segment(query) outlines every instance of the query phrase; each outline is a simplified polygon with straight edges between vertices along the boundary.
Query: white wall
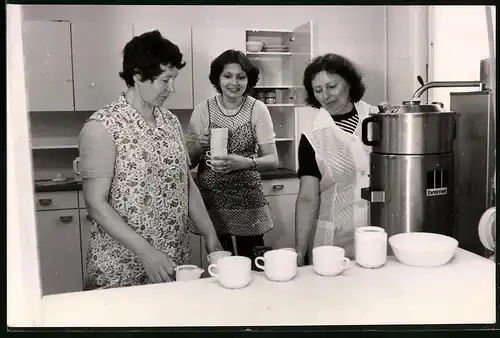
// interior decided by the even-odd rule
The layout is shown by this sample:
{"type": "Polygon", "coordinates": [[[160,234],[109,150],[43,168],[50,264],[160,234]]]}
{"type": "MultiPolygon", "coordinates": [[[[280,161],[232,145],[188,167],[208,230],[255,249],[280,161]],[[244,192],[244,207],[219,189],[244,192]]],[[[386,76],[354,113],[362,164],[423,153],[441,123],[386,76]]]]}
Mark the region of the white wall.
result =
{"type": "MultiPolygon", "coordinates": [[[[230,27],[247,28],[292,29],[310,20],[314,22],[317,35],[316,55],[331,52],[342,54],[359,64],[365,73],[367,86],[366,101],[376,104],[385,98],[385,6],[110,6],[74,5],[68,6],[46,5],[25,5],[24,10],[25,20],[67,20],[75,22],[83,21],[88,22],[137,22],[142,20],[153,21],[172,20],[179,23],[180,27],[200,25],[220,25],[230,27]]],[[[395,78],[403,76],[404,72],[395,68],[395,78]]],[[[396,27],[399,35],[402,30],[396,27]]]]}
{"type": "MultiPolygon", "coordinates": [[[[476,81],[480,79],[480,61],[489,57],[488,41],[485,6],[432,6],[433,26],[432,38],[434,70],[432,76],[432,81],[476,81]]],[[[477,91],[479,88],[440,88],[431,90],[429,94],[432,95],[432,100],[443,102],[447,110],[450,105],[450,92],[477,91]]]]}
{"type": "Polygon", "coordinates": [[[41,321],[41,298],[40,281],[34,212],[32,167],[30,159],[30,151],[25,87],[21,27],[21,11],[19,6],[7,5],[7,12],[7,86],[7,202],[7,267],[8,271],[7,280],[7,325],[17,327],[38,325],[41,321]]]}

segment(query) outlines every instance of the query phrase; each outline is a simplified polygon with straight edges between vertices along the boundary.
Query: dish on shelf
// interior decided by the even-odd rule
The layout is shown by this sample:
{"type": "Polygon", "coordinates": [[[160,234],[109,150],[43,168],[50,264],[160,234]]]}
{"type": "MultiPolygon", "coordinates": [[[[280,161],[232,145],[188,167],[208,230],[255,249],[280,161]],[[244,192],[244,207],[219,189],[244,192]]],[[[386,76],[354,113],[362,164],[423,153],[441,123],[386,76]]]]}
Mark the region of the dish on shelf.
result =
{"type": "Polygon", "coordinates": [[[264,45],[262,42],[258,41],[247,41],[246,43],[246,47],[248,52],[257,53],[262,51],[264,45]]]}

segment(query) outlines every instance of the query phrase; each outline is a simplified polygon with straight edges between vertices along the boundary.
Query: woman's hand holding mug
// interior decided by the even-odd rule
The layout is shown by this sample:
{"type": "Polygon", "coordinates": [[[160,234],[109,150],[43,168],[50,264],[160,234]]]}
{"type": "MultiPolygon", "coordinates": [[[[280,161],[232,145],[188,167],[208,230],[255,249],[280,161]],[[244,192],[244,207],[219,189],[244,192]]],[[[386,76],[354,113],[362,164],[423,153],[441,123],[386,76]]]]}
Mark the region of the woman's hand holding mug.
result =
{"type": "Polygon", "coordinates": [[[198,141],[200,145],[203,150],[210,148],[210,132],[208,131],[206,132],[205,132],[199,136],[198,141]]]}
{"type": "Polygon", "coordinates": [[[225,174],[235,171],[246,169],[251,167],[253,163],[252,159],[238,155],[234,154],[223,156],[213,156],[211,163],[213,170],[220,173],[225,174]]]}

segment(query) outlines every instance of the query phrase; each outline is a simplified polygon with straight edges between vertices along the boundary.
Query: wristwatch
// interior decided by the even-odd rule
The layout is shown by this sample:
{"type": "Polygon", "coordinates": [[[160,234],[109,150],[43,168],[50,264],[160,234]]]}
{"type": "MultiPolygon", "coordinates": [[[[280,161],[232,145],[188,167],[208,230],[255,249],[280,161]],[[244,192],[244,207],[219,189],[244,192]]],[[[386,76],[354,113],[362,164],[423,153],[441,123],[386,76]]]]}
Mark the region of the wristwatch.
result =
{"type": "Polygon", "coordinates": [[[252,164],[250,168],[252,170],[257,170],[257,162],[255,158],[252,158],[252,164]]]}

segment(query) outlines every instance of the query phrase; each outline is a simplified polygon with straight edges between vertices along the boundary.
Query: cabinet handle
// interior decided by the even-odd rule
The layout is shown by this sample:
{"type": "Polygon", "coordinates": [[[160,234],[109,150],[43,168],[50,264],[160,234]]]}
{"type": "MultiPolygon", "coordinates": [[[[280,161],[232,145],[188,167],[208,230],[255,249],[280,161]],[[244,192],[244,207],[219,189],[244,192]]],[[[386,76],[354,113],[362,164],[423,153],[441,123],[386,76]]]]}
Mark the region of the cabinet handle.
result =
{"type": "Polygon", "coordinates": [[[73,216],[61,216],[60,219],[62,222],[67,224],[73,221],[73,216]]]}
{"type": "Polygon", "coordinates": [[[278,190],[282,190],[284,187],[284,185],[273,185],[273,187],[272,185],[273,189],[278,190]]]}
{"type": "Polygon", "coordinates": [[[86,218],[88,221],[92,221],[92,220],[91,216],[87,214],[86,217],[86,218]]]}
{"type": "Polygon", "coordinates": [[[48,206],[52,204],[52,199],[39,199],[39,201],[40,205],[44,206],[48,206]]]}

